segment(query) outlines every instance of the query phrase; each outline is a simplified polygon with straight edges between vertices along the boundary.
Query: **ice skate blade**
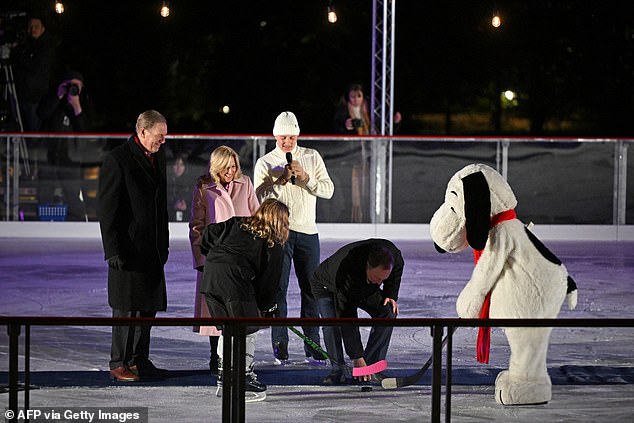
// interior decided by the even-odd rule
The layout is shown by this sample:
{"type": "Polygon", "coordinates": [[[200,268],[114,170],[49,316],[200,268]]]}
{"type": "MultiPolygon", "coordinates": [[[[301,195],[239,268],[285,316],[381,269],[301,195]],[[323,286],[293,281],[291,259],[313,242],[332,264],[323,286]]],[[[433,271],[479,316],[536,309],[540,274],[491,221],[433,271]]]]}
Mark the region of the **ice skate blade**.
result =
{"type": "MultiPolygon", "coordinates": [[[[266,392],[258,392],[246,391],[245,394],[245,403],[259,402],[265,400],[266,398],[266,392]]],[[[222,387],[217,387],[216,393],[216,397],[222,397],[222,387]]]]}
{"type": "Polygon", "coordinates": [[[292,362],[289,360],[281,360],[277,358],[275,358],[273,364],[277,366],[285,366],[292,365],[292,362]]]}
{"type": "Polygon", "coordinates": [[[309,365],[316,366],[325,366],[328,364],[326,360],[317,360],[311,357],[307,357],[304,361],[304,363],[309,365]]]}
{"type": "Polygon", "coordinates": [[[250,403],[264,401],[266,398],[266,392],[256,392],[249,391],[245,392],[245,403],[250,403]]]}

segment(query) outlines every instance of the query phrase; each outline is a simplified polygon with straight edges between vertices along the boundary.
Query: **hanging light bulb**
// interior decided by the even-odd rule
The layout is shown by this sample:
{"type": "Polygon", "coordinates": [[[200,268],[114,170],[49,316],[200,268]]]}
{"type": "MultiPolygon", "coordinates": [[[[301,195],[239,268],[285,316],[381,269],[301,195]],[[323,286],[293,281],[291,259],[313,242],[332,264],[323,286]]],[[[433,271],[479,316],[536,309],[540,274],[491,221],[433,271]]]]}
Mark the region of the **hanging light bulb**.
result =
{"type": "Polygon", "coordinates": [[[328,6],[327,19],[329,23],[333,24],[337,22],[337,16],[334,5],[332,3],[332,1],[331,1],[328,6]]]}
{"type": "Polygon", "coordinates": [[[161,6],[160,14],[163,18],[167,18],[170,14],[169,2],[167,1],[163,1],[162,8],[161,6]]]}
{"type": "Polygon", "coordinates": [[[491,21],[491,25],[495,28],[499,28],[501,25],[501,18],[498,11],[494,11],[493,16],[491,21]]]}
{"type": "Polygon", "coordinates": [[[57,14],[61,14],[64,13],[65,7],[64,9],[64,5],[61,0],[57,0],[55,3],[54,9],[57,14]]]}

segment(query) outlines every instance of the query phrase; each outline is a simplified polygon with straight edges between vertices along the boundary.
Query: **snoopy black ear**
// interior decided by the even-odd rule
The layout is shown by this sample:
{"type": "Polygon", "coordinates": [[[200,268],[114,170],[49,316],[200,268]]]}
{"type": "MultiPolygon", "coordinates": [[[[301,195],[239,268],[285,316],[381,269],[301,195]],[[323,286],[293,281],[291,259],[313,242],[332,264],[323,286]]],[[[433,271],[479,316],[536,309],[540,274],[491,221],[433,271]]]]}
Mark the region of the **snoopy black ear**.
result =
{"type": "Polygon", "coordinates": [[[447,252],[444,249],[434,242],[434,246],[437,252],[443,254],[447,252]]]}
{"type": "Polygon", "coordinates": [[[464,209],[466,224],[467,241],[472,248],[476,250],[480,250],[484,249],[488,236],[490,221],[491,204],[490,201],[490,192],[488,184],[482,172],[477,172],[467,176],[462,179],[464,196],[464,209]]]}

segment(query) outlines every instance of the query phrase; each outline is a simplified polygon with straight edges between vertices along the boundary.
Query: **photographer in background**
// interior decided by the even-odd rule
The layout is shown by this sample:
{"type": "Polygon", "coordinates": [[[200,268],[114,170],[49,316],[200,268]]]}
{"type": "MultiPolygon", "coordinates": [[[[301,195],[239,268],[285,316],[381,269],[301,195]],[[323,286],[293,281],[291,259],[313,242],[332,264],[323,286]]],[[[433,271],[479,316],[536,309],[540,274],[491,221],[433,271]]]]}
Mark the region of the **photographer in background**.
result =
{"type": "Polygon", "coordinates": [[[41,99],[37,112],[38,116],[42,122],[41,130],[45,132],[84,132],[88,130],[88,124],[84,108],[82,102],[86,103],[86,96],[84,90],[84,79],[81,73],[71,70],[64,74],[61,81],[54,92],[50,92],[41,99]]]}
{"type": "Polygon", "coordinates": [[[335,113],[334,122],[334,127],[335,133],[354,135],[371,135],[370,124],[369,105],[365,98],[362,85],[358,83],[351,83],[348,87],[344,94],[340,99],[335,113]]]}
{"type": "MultiPolygon", "coordinates": [[[[47,164],[40,167],[40,179],[42,186],[40,192],[40,203],[62,203],[68,205],[68,220],[87,220],[87,213],[84,201],[81,183],[81,158],[82,145],[86,140],[70,138],[50,138],[47,142],[47,164]]],[[[39,116],[42,121],[41,130],[45,132],[60,132],[64,133],[85,132],[89,130],[89,124],[86,112],[86,104],[87,100],[82,73],[70,69],[64,74],[56,88],[43,97],[37,110],[39,116]]]]}
{"type": "MultiPolygon", "coordinates": [[[[356,157],[359,153],[355,143],[348,143],[353,146],[346,154],[354,164],[350,167],[347,163],[339,169],[333,166],[333,174],[339,176],[338,174],[343,173],[341,179],[351,178],[351,192],[349,196],[351,204],[346,204],[345,208],[351,210],[350,223],[362,223],[368,221],[369,203],[368,199],[369,193],[369,167],[368,163],[370,150],[366,148],[366,143],[361,143],[360,159],[356,157]]],[[[376,131],[371,128],[370,107],[364,94],[363,87],[360,83],[351,83],[341,97],[337,106],[334,117],[334,132],[338,134],[365,136],[376,134],[376,131]]],[[[401,121],[400,113],[396,112],[393,121],[396,127],[401,121]]]]}
{"type": "MultiPolygon", "coordinates": [[[[370,112],[370,108],[367,101],[362,84],[354,82],[350,84],[340,99],[335,112],[334,121],[334,132],[340,134],[358,135],[362,136],[375,134],[371,127],[370,112]]],[[[401,114],[397,111],[394,115],[393,122],[396,127],[401,123],[401,114]]]]}

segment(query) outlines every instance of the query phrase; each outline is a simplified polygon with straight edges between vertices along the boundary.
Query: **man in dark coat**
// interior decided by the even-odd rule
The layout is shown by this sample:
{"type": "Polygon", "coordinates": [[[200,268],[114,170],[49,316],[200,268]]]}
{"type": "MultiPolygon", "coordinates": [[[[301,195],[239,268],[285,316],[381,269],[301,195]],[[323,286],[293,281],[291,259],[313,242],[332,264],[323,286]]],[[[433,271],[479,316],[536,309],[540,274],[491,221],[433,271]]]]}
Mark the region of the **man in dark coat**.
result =
{"type": "Polygon", "coordinates": [[[54,58],[54,43],[46,29],[43,17],[39,16],[31,16],[28,22],[27,29],[28,39],[22,44],[16,46],[11,53],[11,59],[14,65],[15,84],[25,131],[36,131],[40,130],[41,121],[37,115],[37,109],[39,101],[48,90],[54,58]]]}
{"type": "MultiPolygon", "coordinates": [[[[365,311],[373,318],[395,318],[398,313],[397,301],[404,264],[401,252],[391,241],[383,239],[369,239],[345,245],[320,264],[311,281],[311,289],[318,302],[321,318],[357,318],[359,308],[365,311]]],[[[389,326],[378,326],[371,329],[366,348],[364,349],[358,327],[347,326],[343,327],[324,326],[323,331],[326,348],[331,360],[331,373],[322,382],[327,385],[345,383],[345,363],[341,344],[343,340],[346,352],[353,361],[354,367],[363,367],[384,359],[387,353],[393,328],[389,326]]],[[[362,376],[366,381],[369,376],[362,376]]]]}
{"type": "MultiPolygon", "coordinates": [[[[158,112],[151,110],[143,113],[137,119],[136,134],[130,137],[126,143],[112,150],[104,159],[101,169],[99,183],[99,219],[105,258],[108,264],[108,301],[113,310],[113,317],[155,317],[157,311],[165,311],[167,304],[164,267],[168,257],[168,244],[169,240],[166,192],[166,170],[165,153],[159,148],[164,144],[167,131],[166,119],[158,112]]],[[[113,326],[110,371],[112,379],[123,381],[135,381],[145,376],[161,376],[165,370],[157,369],[149,359],[150,333],[151,325],[135,326],[113,326]]]]}

